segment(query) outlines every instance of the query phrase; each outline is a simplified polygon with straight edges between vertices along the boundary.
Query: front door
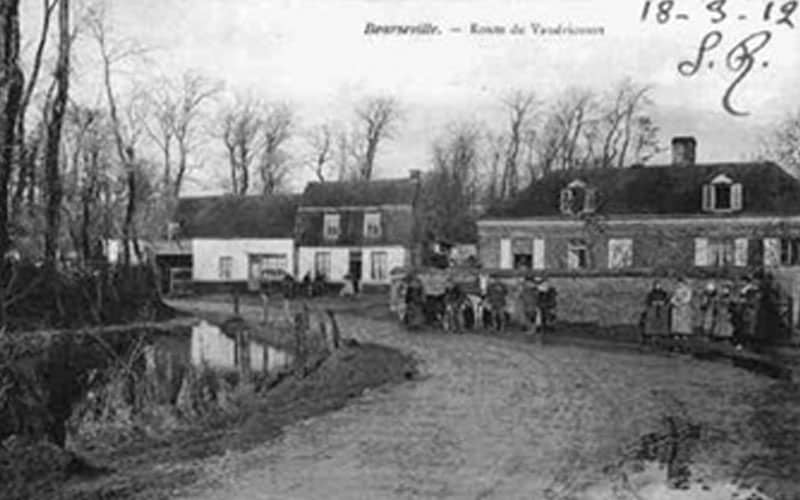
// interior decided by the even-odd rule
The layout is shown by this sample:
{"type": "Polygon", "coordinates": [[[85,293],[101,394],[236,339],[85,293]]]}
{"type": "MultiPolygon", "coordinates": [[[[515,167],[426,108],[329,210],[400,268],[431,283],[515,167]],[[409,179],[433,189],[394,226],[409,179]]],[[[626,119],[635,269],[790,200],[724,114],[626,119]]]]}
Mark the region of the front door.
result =
{"type": "MultiPolygon", "coordinates": [[[[356,283],[360,282],[362,277],[362,252],[359,250],[351,250],[349,254],[349,263],[348,272],[352,280],[355,280],[356,283]]],[[[353,291],[358,292],[358,289],[353,291]]]]}

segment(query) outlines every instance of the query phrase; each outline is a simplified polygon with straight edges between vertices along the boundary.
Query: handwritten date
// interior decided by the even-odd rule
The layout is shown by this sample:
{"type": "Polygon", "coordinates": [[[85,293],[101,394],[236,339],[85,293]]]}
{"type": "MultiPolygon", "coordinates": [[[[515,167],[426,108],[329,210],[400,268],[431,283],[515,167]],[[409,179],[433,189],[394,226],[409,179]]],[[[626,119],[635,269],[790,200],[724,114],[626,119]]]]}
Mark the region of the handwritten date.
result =
{"type": "MultiPolygon", "coordinates": [[[[728,69],[736,74],[736,76],[725,92],[722,101],[723,108],[729,113],[735,116],[745,116],[750,113],[736,109],[733,103],[733,96],[738,87],[751,71],[757,62],[756,55],[771,41],[772,35],[770,31],[764,30],[750,35],[734,45],[726,54],[725,63],[728,69]]],[[[680,62],[677,67],[680,74],[687,77],[693,77],[706,63],[709,68],[713,67],[713,61],[705,61],[723,42],[723,34],[717,29],[706,34],[701,41],[700,46],[694,58],[680,62]]]]}
{"type": "MultiPolygon", "coordinates": [[[[791,29],[795,28],[794,16],[800,6],[800,0],[770,0],[765,5],[759,16],[763,22],[789,27],[791,29]]],[[[641,21],[644,22],[653,19],[660,24],[665,24],[675,20],[689,20],[689,13],[676,11],[677,4],[676,0],[645,0],[641,15],[641,21]]],[[[705,3],[705,8],[709,21],[713,24],[719,24],[731,18],[742,20],[747,19],[747,14],[742,12],[732,12],[729,0],[710,0],[705,3]]]]}

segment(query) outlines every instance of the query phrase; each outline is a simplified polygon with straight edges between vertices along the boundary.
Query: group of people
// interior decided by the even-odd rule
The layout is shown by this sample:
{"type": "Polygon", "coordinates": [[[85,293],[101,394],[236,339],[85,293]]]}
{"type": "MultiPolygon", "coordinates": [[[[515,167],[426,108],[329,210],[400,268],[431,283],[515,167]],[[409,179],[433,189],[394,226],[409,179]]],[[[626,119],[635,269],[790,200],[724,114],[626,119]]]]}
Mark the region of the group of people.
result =
{"type": "Polygon", "coordinates": [[[681,340],[686,340],[693,335],[700,333],[709,339],[730,341],[738,345],[754,340],[757,336],[762,293],[758,283],[749,276],[744,276],[736,287],[728,283],[709,281],[697,296],[685,278],[680,278],[674,291],[670,294],[663,287],[659,281],[654,282],[652,287],[646,298],[645,310],[642,316],[641,326],[644,340],[662,337],[671,337],[681,340]]]}
{"type": "MultiPolygon", "coordinates": [[[[404,292],[405,298],[405,322],[411,326],[418,326],[425,322],[439,322],[445,331],[460,332],[469,327],[478,328],[486,327],[499,331],[505,330],[508,324],[510,295],[508,286],[501,280],[484,275],[479,276],[479,294],[467,293],[454,279],[448,279],[443,295],[432,299],[427,296],[422,283],[418,276],[412,275],[407,278],[404,292]]],[[[523,282],[518,301],[519,315],[530,331],[540,332],[552,325],[555,319],[556,291],[543,277],[528,277],[523,282]]]]}

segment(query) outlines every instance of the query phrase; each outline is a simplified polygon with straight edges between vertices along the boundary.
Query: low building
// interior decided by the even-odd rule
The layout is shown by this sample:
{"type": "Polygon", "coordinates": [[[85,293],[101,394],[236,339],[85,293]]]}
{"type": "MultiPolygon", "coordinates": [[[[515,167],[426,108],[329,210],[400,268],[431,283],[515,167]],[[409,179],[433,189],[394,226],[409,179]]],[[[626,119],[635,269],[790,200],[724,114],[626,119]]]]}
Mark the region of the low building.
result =
{"type": "Polygon", "coordinates": [[[656,166],[637,166],[621,169],[568,170],[553,172],[534,182],[513,201],[492,209],[478,223],[480,261],[485,268],[528,269],[554,276],[577,278],[584,276],[733,276],[765,268],[786,283],[786,293],[798,300],[797,267],[800,263],[800,182],[777,165],[769,162],[751,162],[699,164],[695,162],[696,141],[689,136],[672,140],[672,164],[656,166]]]}
{"type": "Polygon", "coordinates": [[[276,270],[295,275],[294,219],[297,202],[297,196],[282,195],[264,196],[240,196],[225,195],[220,196],[179,199],[174,222],[178,241],[188,242],[191,249],[191,275],[194,289],[202,291],[226,290],[233,286],[247,288],[258,282],[263,270],[276,270]]]}
{"type": "Polygon", "coordinates": [[[388,285],[390,269],[410,264],[415,241],[415,209],[419,186],[419,173],[415,171],[409,178],[374,180],[370,181],[312,182],[304,190],[297,213],[296,232],[298,248],[298,278],[322,276],[333,283],[342,282],[350,276],[367,287],[388,285]]]}

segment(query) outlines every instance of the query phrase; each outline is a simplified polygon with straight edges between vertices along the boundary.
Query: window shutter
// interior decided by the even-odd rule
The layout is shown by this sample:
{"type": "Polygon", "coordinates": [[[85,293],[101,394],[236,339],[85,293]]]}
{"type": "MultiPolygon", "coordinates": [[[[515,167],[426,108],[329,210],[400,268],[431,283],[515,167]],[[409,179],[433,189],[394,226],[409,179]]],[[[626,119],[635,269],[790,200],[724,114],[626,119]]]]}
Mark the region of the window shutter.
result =
{"type": "Polygon", "coordinates": [[[734,265],[738,267],[742,267],[747,266],[748,246],[748,239],[744,238],[737,238],[734,242],[734,265]]]}
{"type": "Polygon", "coordinates": [[[511,239],[505,238],[500,240],[500,269],[511,269],[513,264],[512,259],[512,254],[511,239]]]}
{"type": "Polygon", "coordinates": [[[708,259],[709,255],[708,250],[708,238],[695,238],[695,257],[694,259],[695,265],[700,267],[708,265],[708,259]]]}
{"type": "Polygon", "coordinates": [[[714,191],[712,185],[707,184],[702,186],[702,211],[709,211],[713,210],[713,199],[714,191]]]}
{"type": "Polygon", "coordinates": [[[596,208],[597,190],[593,188],[587,188],[585,192],[584,209],[585,212],[591,213],[595,212],[596,208]]]}
{"type": "Polygon", "coordinates": [[[780,239],[776,238],[763,238],[763,244],[764,252],[763,256],[764,262],[764,266],[771,267],[776,267],[780,265],[780,258],[781,252],[780,243],[780,239]]]}
{"type": "Polygon", "coordinates": [[[538,238],[533,240],[532,256],[533,266],[532,264],[533,269],[545,269],[545,243],[544,239],[538,238]]]}
{"type": "Polygon", "coordinates": [[[741,183],[736,183],[731,186],[731,210],[741,210],[743,206],[743,191],[741,183]]]}
{"type": "Polygon", "coordinates": [[[572,195],[572,191],[568,188],[562,190],[560,194],[560,211],[565,214],[569,214],[572,213],[571,207],[572,195]]]}

